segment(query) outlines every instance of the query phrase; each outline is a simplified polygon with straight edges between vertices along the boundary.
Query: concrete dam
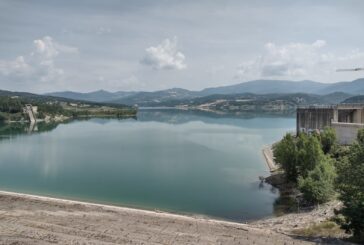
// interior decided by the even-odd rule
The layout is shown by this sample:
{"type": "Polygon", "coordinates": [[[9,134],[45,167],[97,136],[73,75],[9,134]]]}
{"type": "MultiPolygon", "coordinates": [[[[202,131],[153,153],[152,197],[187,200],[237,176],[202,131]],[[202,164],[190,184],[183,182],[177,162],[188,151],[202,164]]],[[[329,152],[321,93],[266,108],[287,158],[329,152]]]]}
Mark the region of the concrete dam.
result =
{"type": "Polygon", "coordinates": [[[296,130],[297,134],[300,132],[305,132],[320,131],[327,127],[331,127],[335,130],[337,137],[339,143],[344,145],[353,143],[355,141],[357,134],[359,128],[364,128],[364,104],[338,104],[340,105],[326,106],[313,106],[301,107],[297,108],[296,119],[296,130]]]}

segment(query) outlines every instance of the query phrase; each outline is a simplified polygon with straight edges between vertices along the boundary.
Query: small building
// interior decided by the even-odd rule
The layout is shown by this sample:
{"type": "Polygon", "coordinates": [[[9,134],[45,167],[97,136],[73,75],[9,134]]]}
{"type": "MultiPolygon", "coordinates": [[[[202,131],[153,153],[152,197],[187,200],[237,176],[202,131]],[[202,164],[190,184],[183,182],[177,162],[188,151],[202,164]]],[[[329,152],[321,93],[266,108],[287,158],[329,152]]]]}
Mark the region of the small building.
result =
{"type": "Polygon", "coordinates": [[[322,130],[326,127],[332,127],[336,132],[337,137],[340,144],[349,144],[353,143],[357,135],[358,129],[364,128],[364,104],[338,104],[340,105],[324,106],[313,106],[301,107],[297,108],[296,119],[296,130],[297,134],[300,132],[310,132],[318,130],[318,131],[322,130]]]}

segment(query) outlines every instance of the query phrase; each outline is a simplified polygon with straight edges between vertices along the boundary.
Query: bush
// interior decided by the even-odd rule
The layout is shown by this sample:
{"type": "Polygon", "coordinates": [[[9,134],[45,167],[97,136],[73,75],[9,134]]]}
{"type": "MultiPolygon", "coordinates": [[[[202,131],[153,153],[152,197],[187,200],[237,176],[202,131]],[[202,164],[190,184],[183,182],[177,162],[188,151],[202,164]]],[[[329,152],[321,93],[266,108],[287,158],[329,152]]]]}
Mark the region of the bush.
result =
{"type": "Polygon", "coordinates": [[[345,218],[345,223],[343,224],[343,228],[354,233],[354,235],[359,241],[364,242],[364,129],[358,131],[357,142],[351,146],[348,156],[342,159],[342,161],[340,165],[338,181],[338,187],[340,195],[340,199],[343,201],[344,207],[340,212],[345,218]]]}
{"type": "Polygon", "coordinates": [[[336,143],[336,134],[334,129],[328,127],[324,129],[324,130],[320,135],[320,139],[322,147],[323,152],[326,154],[330,152],[333,147],[336,143]]]}
{"type": "Polygon", "coordinates": [[[362,145],[364,144],[364,129],[360,129],[362,130],[358,130],[357,138],[357,142],[362,145]]]}
{"type": "Polygon", "coordinates": [[[292,182],[296,182],[298,177],[297,162],[297,155],[298,153],[295,140],[293,136],[290,134],[286,134],[282,140],[278,143],[273,146],[273,152],[275,160],[282,168],[285,172],[287,181],[292,182]]]}
{"type": "Polygon", "coordinates": [[[335,168],[333,167],[332,160],[328,157],[326,157],[318,163],[313,170],[309,171],[306,178],[300,176],[298,180],[298,185],[300,190],[303,194],[305,200],[309,202],[317,204],[318,203],[323,203],[328,201],[332,198],[335,193],[334,188],[334,183],[336,175],[335,168]]]}
{"type": "Polygon", "coordinates": [[[276,161],[282,168],[285,172],[287,181],[296,183],[299,176],[306,178],[309,172],[313,170],[319,163],[325,159],[325,155],[323,151],[319,140],[317,136],[311,135],[301,134],[296,138],[289,134],[286,134],[282,140],[278,143],[274,145],[273,149],[273,153],[276,161]]]}
{"type": "Polygon", "coordinates": [[[304,134],[300,134],[297,144],[298,150],[298,154],[297,158],[299,159],[297,162],[297,166],[299,175],[305,178],[307,177],[309,172],[312,170],[323,160],[325,156],[322,150],[321,145],[317,137],[313,136],[308,136],[304,134]]]}

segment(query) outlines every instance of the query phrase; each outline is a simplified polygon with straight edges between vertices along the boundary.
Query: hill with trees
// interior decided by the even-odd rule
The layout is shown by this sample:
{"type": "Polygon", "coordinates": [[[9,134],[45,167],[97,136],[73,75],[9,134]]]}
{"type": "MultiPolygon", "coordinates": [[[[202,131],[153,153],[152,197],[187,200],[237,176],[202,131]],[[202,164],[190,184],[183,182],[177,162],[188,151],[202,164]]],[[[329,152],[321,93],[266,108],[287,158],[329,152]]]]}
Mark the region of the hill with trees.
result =
{"type": "Polygon", "coordinates": [[[255,80],[232,85],[208,88],[198,91],[193,91],[180,88],[174,88],[163,90],[150,92],[142,91],[126,91],[110,92],[102,90],[86,93],[75,92],[69,91],[48,93],[48,95],[73,99],[80,100],[84,100],[98,102],[110,102],[130,105],[149,106],[163,106],[169,104],[180,104],[184,103],[189,99],[203,98],[215,95],[225,95],[227,98],[231,96],[230,100],[237,94],[253,94],[257,95],[278,94],[308,94],[321,96],[331,94],[350,94],[351,96],[364,94],[364,78],[352,81],[333,83],[323,83],[306,80],[302,81],[274,80],[255,80]]]}
{"type": "Polygon", "coordinates": [[[23,121],[27,120],[27,115],[22,111],[26,104],[31,104],[38,107],[38,113],[37,115],[38,119],[46,119],[51,120],[57,117],[60,118],[69,118],[89,116],[117,116],[136,115],[136,108],[118,104],[104,103],[100,103],[76,100],[62,98],[49,96],[45,96],[22,92],[15,92],[0,90],[0,121],[23,121]]]}

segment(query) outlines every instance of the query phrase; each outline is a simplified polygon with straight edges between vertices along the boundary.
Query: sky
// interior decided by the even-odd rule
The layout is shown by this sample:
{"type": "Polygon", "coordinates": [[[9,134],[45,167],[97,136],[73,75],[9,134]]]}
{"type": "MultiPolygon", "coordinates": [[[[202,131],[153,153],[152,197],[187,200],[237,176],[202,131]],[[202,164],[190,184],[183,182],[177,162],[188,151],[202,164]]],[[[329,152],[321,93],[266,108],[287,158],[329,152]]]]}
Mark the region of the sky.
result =
{"type": "Polygon", "coordinates": [[[263,1],[231,0],[186,0],[182,1],[172,0],[62,0],[0,0],[0,89],[41,93],[68,90],[86,92],[102,89],[110,91],[152,91],[177,87],[193,90],[235,84],[257,79],[298,80],[311,80],[327,83],[342,81],[350,81],[364,76],[364,72],[335,72],[339,68],[349,68],[364,67],[364,1],[360,0],[267,0],[263,1]]]}

